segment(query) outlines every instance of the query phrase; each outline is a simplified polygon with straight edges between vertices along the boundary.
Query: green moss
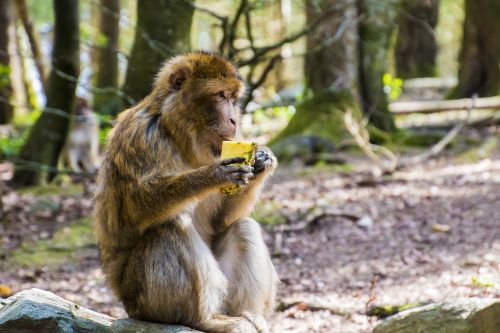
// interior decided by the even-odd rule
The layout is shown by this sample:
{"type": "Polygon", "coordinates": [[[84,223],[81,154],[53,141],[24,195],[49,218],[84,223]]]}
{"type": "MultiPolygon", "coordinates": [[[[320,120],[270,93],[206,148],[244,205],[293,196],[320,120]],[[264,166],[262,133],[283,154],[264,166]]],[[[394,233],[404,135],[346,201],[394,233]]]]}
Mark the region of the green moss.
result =
{"type": "Polygon", "coordinates": [[[94,241],[90,219],[85,218],[59,230],[55,233],[51,239],[36,241],[38,242],[26,242],[7,256],[9,262],[16,265],[33,267],[46,266],[53,266],[67,262],[71,262],[75,260],[75,255],[77,251],[94,245],[94,241]]]}
{"type": "Polygon", "coordinates": [[[433,145],[443,138],[446,133],[445,131],[441,132],[437,131],[421,133],[403,129],[399,129],[394,132],[385,132],[373,126],[368,126],[368,130],[370,135],[370,139],[372,143],[383,145],[391,149],[400,151],[405,150],[406,147],[427,147],[433,145]]]}
{"type": "Polygon", "coordinates": [[[340,92],[326,92],[320,93],[298,105],[296,112],[285,129],[268,143],[272,145],[281,140],[287,137],[295,135],[310,135],[319,136],[337,143],[343,139],[351,137],[344,125],[344,115],[346,111],[351,110],[355,119],[361,119],[361,113],[352,95],[349,91],[342,91],[340,92]]]}
{"type": "Polygon", "coordinates": [[[386,318],[390,316],[411,308],[415,308],[416,307],[424,305],[420,303],[416,303],[418,304],[413,304],[391,305],[378,305],[370,307],[368,311],[367,310],[367,315],[371,316],[375,316],[379,318],[386,318]]]}

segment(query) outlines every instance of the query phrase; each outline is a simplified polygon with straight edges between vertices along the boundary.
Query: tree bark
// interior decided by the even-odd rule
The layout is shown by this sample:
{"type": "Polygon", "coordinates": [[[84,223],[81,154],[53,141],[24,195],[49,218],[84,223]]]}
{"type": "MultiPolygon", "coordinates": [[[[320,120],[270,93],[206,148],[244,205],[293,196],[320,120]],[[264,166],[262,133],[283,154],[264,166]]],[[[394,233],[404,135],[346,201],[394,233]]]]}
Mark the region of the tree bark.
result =
{"type": "MultiPolygon", "coordinates": [[[[96,65],[95,86],[104,89],[110,89],[114,90],[118,89],[118,61],[117,54],[119,39],[119,22],[120,0],[100,0],[100,5],[102,8],[99,12],[99,33],[106,38],[106,44],[96,50],[96,65]]],[[[115,115],[121,110],[121,99],[114,91],[105,92],[95,92],[93,98],[93,106],[95,111],[102,114],[115,115]]]]}
{"type": "Polygon", "coordinates": [[[435,32],[434,31],[438,21],[440,0],[405,0],[399,13],[398,28],[398,35],[396,44],[395,57],[397,76],[405,79],[408,78],[431,77],[436,76],[436,59],[438,48],[435,32]]]}
{"type": "Polygon", "coordinates": [[[356,94],[357,78],[357,36],[358,32],[356,22],[357,11],[355,5],[355,0],[342,0],[338,1],[326,0],[320,1],[308,0],[306,8],[306,17],[308,23],[313,22],[316,17],[333,6],[337,6],[338,10],[337,14],[332,16],[311,33],[307,35],[307,51],[305,61],[306,86],[316,93],[326,90],[334,90],[347,89],[356,94]]]}
{"type": "Polygon", "coordinates": [[[498,33],[500,30],[500,1],[496,0],[465,0],[465,9],[466,15],[464,25],[464,29],[461,53],[459,57],[460,66],[459,73],[459,84],[451,96],[456,98],[463,97],[469,97],[476,93],[480,96],[491,96],[500,93],[500,40],[498,33]]]}
{"type": "Polygon", "coordinates": [[[8,33],[9,26],[11,22],[10,0],[0,0],[0,124],[5,124],[10,123],[14,115],[14,111],[10,101],[12,96],[12,88],[10,80],[10,71],[11,73],[10,59],[8,49],[9,40],[8,33]]]}
{"type": "Polygon", "coordinates": [[[13,183],[18,186],[37,185],[49,181],[54,177],[58,162],[59,156],[64,145],[73,113],[73,105],[76,85],[75,81],[79,73],[79,27],[78,0],[54,0],[55,23],[54,32],[54,45],[52,55],[52,67],[47,86],[47,106],[42,114],[33,126],[27,140],[23,146],[16,161],[13,183]]]}
{"type": "Polygon", "coordinates": [[[306,87],[312,91],[312,97],[307,99],[297,106],[296,112],[285,129],[272,140],[270,144],[276,147],[277,142],[292,136],[308,136],[319,137],[336,143],[351,136],[345,128],[343,122],[345,111],[352,110],[357,119],[361,119],[361,114],[357,89],[357,41],[358,37],[356,4],[355,0],[324,0],[320,1],[308,0],[306,4],[306,16],[308,23],[313,22],[316,17],[327,11],[333,12],[317,29],[307,35],[307,51],[305,64],[306,82],[306,87]]]}
{"type": "MultiPolygon", "coordinates": [[[[163,0],[151,1],[145,0],[137,2],[137,24],[134,43],[130,57],[125,82],[122,90],[127,95],[138,101],[145,97],[151,90],[153,80],[161,65],[168,58],[188,50],[190,46],[190,38],[191,24],[195,6],[184,0],[163,0]]],[[[129,106],[128,100],[124,100],[125,105],[129,106]]]]}
{"type": "Polygon", "coordinates": [[[33,26],[33,23],[30,16],[28,12],[27,5],[25,0],[16,0],[15,2],[18,16],[21,20],[24,29],[28,37],[29,42],[34,62],[38,72],[39,78],[42,84],[43,89],[46,90],[45,69],[44,70],[42,55],[40,49],[39,42],[39,38],[36,31],[33,26]]]}
{"type": "Polygon", "coordinates": [[[387,69],[387,60],[391,37],[396,20],[398,7],[400,0],[373,1],[374,0],[357,0],[358,10],[358,15],[360,15],[359,32],[359,84],[363,110],[370,123],[379,129],[388,132],[396,131],[396,128],[393,117],[388,110],[388,104],[387,97],[383,90],[383,76],[387,69]]]}

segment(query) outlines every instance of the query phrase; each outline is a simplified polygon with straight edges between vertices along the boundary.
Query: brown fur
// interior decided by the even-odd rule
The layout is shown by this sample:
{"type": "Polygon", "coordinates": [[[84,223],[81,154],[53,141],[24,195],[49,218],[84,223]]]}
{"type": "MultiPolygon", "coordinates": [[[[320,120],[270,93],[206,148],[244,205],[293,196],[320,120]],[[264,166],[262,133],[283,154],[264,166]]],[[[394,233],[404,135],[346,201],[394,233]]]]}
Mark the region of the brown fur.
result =
{"type": "Polygon", "coordinates": [[[274,302],[276,275],[263,241],[259,225],[246,217],[252,211],[265,179],[275,168],[276,160],[268,148],[260,147],[255,175],[251,167],[230,165],[233,160],[219,161],[221,142],[236,137],[239,118],[238,101],[244,91],[244,85],[236,68],[222,57],[206,53],[196,52],[174,58],[165,64],[156,79],[152,93],[137,105],[121,113],[109,137],[108,151],[99,173],[94,215],[97,235],[105,275],[112,289],[123,303],[129,315],[135,318],[159,322],[183,324],[210,332],[263,332],[267,330],[263,317],[271,313],[274,302]],[[219,193],[221,187],[231,184],[245,185],[250,180],[237,195],[226,197],[219,193]]]}

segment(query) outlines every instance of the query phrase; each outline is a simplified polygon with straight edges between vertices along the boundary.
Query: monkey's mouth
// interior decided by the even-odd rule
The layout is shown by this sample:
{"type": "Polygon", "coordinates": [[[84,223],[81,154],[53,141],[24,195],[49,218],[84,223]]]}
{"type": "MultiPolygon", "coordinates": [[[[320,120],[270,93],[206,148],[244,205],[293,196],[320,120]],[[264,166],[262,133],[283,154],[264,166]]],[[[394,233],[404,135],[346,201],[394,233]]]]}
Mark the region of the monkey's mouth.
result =
{"type": "Polygon", "coordinates": [[[234,139],[234,137],[232,136],[227,136],[219,135],[222,141],[233,141],[234,139]]]}

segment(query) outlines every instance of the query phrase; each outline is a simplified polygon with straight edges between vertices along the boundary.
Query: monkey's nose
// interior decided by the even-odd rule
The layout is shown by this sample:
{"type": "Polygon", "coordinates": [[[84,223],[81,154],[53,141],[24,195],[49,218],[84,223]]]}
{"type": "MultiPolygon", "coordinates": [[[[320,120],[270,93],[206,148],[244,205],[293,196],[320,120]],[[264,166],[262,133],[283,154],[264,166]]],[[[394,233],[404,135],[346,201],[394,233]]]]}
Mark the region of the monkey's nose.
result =
{"type": "Polygon", "coordinates": [[[230,121],[233,126],[236,126],[236,121],[232,118],[230,118],[230,121]]]}

